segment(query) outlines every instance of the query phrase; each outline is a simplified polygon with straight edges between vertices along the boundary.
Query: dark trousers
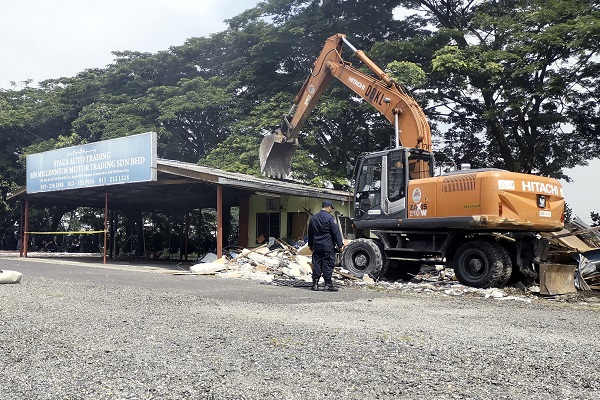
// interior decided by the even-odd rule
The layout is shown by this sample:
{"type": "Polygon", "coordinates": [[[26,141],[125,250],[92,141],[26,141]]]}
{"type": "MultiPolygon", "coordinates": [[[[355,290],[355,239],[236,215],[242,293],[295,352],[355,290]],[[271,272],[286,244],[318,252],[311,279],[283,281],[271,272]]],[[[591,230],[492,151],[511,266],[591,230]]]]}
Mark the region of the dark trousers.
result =
{"type": "Polygon", "coordinates": [[[327,281],[332,279],[332,274],[334,269],[335,263],[335,250],[319,250],[313,251],[312,258],[313,266],[313,270],[312,275],[313,279],[320,279],[321,275],[327,281]]]}

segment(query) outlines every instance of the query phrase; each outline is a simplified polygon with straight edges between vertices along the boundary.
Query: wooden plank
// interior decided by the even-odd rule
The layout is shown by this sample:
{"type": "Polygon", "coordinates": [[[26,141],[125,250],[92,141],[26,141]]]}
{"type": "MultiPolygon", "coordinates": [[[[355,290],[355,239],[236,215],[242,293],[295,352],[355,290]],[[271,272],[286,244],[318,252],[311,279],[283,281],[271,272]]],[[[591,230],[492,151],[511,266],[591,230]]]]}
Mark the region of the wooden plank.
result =
{"type": "Polygon", "coordinates": [[[335,271],[333,272],[343,277],[354,280],[362,280],[359,278],[354,276],[354,275],[347,273],[346,273],[339,271],[335,271]]]}

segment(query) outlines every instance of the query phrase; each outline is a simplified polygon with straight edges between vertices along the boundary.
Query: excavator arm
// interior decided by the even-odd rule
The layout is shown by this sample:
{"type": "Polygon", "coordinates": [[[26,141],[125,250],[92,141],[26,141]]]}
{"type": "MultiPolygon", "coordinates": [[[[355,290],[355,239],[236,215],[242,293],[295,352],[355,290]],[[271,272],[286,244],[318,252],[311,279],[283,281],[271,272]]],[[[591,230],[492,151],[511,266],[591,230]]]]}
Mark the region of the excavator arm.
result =
{"type": "Polygon", "coordinates": [[[421,108],[412,97],[407,94],[382,70],[360,50],[351,45],[343,34],[337,34],[327,39],[323,48],[303,86],[294,100],[289,113],[284,118],[281,128],[272,134],[266,135],[261,144],[259,152],[262,172],[269,176],[287,176],[291,169],[291,160],[298,144],[298,135],[332,78],[336,78],[375,108],[390,121],[395,128],[396,147],[413,147],[431,151],[431,137],[429,124],[421,108]],[[361,61],[373,72],[373,76],[360,72],[342,58],[342,50],[344,42],[361,61]]]}

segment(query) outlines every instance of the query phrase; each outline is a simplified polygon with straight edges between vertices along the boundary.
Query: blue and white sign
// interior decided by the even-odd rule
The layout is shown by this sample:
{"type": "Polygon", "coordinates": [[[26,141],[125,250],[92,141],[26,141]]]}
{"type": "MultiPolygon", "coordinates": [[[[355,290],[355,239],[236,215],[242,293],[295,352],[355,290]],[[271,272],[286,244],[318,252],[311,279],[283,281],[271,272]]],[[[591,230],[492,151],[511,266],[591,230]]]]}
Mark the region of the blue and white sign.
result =
{"type": "Polygon", "coordinates": [[[26,160],[26,181],[27,193],[34,193],[140,182],[155,181],[157,174],[157,135],[154,131],[120,138],[29,155],[26,160]]]}

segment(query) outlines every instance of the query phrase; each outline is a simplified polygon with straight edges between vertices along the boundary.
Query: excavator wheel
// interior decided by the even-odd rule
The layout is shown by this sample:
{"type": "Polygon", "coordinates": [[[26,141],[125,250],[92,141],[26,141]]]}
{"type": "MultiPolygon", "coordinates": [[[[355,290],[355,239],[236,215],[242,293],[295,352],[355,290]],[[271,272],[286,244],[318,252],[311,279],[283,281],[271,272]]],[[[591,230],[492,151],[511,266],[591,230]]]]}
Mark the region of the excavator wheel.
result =
{"type": "Polygon", "coordinates": [[[507,273],[505,263],[507,259],[497,244],[492,243],[481,240],[475,240],[463,244],[457,251],[453,259],[453,265],[454,271],[459,282],[465,285],[478,288],[490,288],[505,284],[507,273]]]}
{"type": "Polygon", "coordinates": [[[368,275],[375,279],[379,278],[383,267],[383,255],[381,249],[374,240],[368,239],[360,238],[350,242],[349,244],[345,246],[342,255],[342,266],[355,276],[361,278],[365,275],[368,275]]]}
{"type": "Polygon", "coordinates": [[[504,266],[504,272],[501,278],[497,284],[497,287],[504,287],[509,281],[512,275],[513,271],[513,265],[512,260],[508,251],[505,247],[498,243],[492,243],[496,248],[499,254],[502,258],[502,262],[504,266]]]}
{"type": "Polygon", "coordinates": [[[378,280],[383,277],[387,273],[389,264],[389,261],[386,256],[384,247],[383,243],[379,240],[374,240],[375,243],[379,249],[381,256],[382,263],[382,267],[377,271],[374,271],[369,274],[370,277],[375,280],[378,280]]]}

